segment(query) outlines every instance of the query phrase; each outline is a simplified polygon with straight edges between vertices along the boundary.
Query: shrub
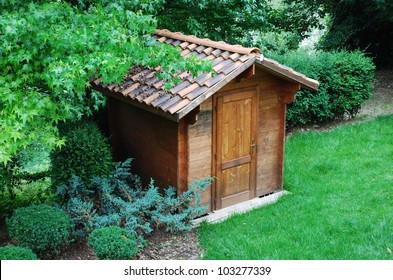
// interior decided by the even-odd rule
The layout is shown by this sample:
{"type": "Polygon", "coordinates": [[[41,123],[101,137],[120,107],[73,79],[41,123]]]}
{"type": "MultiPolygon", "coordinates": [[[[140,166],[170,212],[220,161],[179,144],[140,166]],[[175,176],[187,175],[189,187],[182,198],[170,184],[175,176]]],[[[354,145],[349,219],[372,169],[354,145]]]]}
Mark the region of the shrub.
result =
{"type": "Polygon", "coordinates": [[[126,230],[116,226],[112,226],[108,227],[97,229],[90,234],[88,243],[93,249],[95,253],[99,259],[112,260],[128,260],[132,258],[136,255],[138,251],[138,247],[135,235],[128,232],[126,230]]]}
{"type": "Polygon", "coordinates": [[[286,65],[287,65],[304,74],[319,81],[320,85],[318,92],[313,92],[309,90],[300,90],[296,95],[295,101],[288,106],[287,119],[287,124],[289,128],[301,124],[306,124],[319,123],[336,119],[341,119],[347,116],[352,117],[356,116],[363,102],[371,97],[372,89],[372,85],[374,78],[375,67],[371,59],[366,57],[361,51],[349,52],[345,51],[335,52],[319,52],[314,55],[309,55],[303,52],[299,51],[290,53],[283,55],[276,55],[275,59],[286,65]]]}
{"type": "Polygon", "coordinates": [[[11,218],[7,220],[7,224],[9,236],[17,242],[21,246],[30,248],[39,256],[51,256],[57,253],[61,246],[69,244],[73,229],[73,225],[67,214],[63,211],[57,208],[47,205],[42,204],[40,205],[33,205],[28,207],[16,209],[11,218]]]}
{"type": "Polygon", "coordinates": [[[95,123],[91,122],[77,122],[63,125],[60,129],[60,135],[66,138],[66,142],[64,146],[59,149],[53,151],[51,155],[52,167],[51,177],[53,186],[65,184],[69,181],[73,174],[77,175],[85,182],[89,182],[89,180],[95,176],[107,176],[111,171],[113,167],[111,152],[109,144],[107,140],[100,131],[95,123]]]}
{"type": "Polygon", "coordinates": [[[31,249],[22,247],[14,246],[3,246],[5,247],[0,247],[0,260],[38,260],[37,256],[31,249]]]}
{"type": "Polygon", "coordinates": [[[207,208],[200,205],[199,199],[201,191],[205,189],[210,185],[211,179],[196,181],[189,186],[189,190],[178,196],[174,188],[170,187],[162,195],[152,179],[148,187],[143,187],[140,178],[130,172],[131,158],[123,163],[119,163],[109,177],[97,177],[92,180],[90,185],[95,188],[97,192],[91,192],[80,178],[74,177],[69,184],[58,187],[58,194],[63,197],[67,196],[71,198],[64,207],[74,222],[77,229],[76,233],[78,237],[85,237],[94,229],[111,226],[122,226],[130,233],[136,232],[140,235],[147,234],[160,227],[172,232],[191,228],[190,221],[197,216],[202,215],[207,208]]]}

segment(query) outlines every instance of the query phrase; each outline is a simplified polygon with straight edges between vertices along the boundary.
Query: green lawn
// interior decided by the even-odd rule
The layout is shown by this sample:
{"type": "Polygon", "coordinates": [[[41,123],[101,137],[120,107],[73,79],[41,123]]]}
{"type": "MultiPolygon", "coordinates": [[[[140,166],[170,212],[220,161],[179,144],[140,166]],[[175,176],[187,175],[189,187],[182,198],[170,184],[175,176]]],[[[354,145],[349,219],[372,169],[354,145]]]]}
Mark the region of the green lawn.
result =
{"type": "Polygon", "coordinates": [[[393,185],[393,114],[371,121],[354,125],[344,125],[328,132],[308,132],[298,133],[290,137],[286,142],[285,177],[285,188],[292,193],[282,198],[275,204],[269,205],[242,215],[237,215],[219,224],[209,225],[204,223],[199,230],[200,242],[205,251],[204,259],[357,259],[393,259],[393,185]]]}

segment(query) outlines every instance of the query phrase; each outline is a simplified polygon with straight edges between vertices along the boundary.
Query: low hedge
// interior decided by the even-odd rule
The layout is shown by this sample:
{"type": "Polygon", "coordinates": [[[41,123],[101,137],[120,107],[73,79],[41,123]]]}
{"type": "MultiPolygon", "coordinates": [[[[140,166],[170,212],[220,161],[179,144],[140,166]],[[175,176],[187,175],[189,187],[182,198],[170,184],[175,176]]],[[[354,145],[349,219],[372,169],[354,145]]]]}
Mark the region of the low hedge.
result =
{"type": "Polygon", "coordinates": [[[40,205],[34,205],[27,207],[16,209],[10,219],[7,219],[8,234],[18,245],[32,249],[39,257],[49,257],[54,255],[59,252],[60,247],[67,245],[71,242],[74,225],[68,215],[63,211],[57,208],[47,205],[42,204],[40,205]]]}
{"type": "Polygon", "coordinates": [[[38,260],[37,256],[31,249],[22,247],[7,245],[9,246],[0,247],[0,260],[38,260]]]}
{"type": "Polygon", "coordinates": [[[288,106],[287,117],[287,126],[292,127],[303,124],[313,124],[320,123],[337,119],[342,119],[347,116],[352,117],[356,116],[363,102],[371,97],[375,71],[375,67],[372,60],[359,51],[350,52],[346,51],[334,52],[317,52],[316,54],[310,55],[302,51],[296,51],[287,53],[283,55],[275,55],[274,58],[281,63],[287,65],[311,78],[318,80],[320,84],[318,92],[303,89],[297,92],[295,101],[288,106]]]}
{"type": "Polygon", "coordinates": [[[137,239],[135,235],[128,232],[125,229],[115,226],[106,227],[97,229],[90,234],[88,243],[93,249],[98,258],[102,260],[129,260],[133,258],[138,252],[138,248],[137,239]]]}

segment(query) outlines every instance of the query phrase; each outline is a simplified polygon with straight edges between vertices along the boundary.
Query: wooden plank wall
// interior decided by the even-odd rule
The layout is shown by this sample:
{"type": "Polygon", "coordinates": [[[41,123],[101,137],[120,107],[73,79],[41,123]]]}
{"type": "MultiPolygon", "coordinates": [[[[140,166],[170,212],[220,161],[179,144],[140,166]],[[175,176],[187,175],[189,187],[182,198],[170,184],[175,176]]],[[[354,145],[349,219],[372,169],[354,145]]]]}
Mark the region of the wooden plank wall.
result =
{"type": "MultiPolygon", "coordinates": [[[[200,107],[200,111],[198,114],[198,119],[195,124],[188,126],[188,156],[189,160],[188,167],[188,181],[191,182],[195,179],[206,178],[212,176],[212,98],[210,98],[203,102],[200,107]]],[[[212,191],[210,186],[207,190],[202,193],[201,203],[209,207],[208,212],[212,211],[211,205],[212,199],[212,191]]]]}
{"type": "Polygon", "coordinates": [[[109,123],[111,135],[111,143],[116,161],[122,161],[130,157],[134,157],[133,167],[133,171],[137,174],[141,176],[145,184],[149,183],[150,178],[154,178],[158,186],[165,187],[169,185],[176,186],[178,183],[177,179],[178,167],[178,124],[174,122],[110,97],[109,97],[108,101],[109,119],[109,123]]]}
{"type": "Polygon", "coordinates": [[[285,118],[285,108],[279,98],[278,93],[281,88],[273,87],[262,88],[260,92],[259,107],[258,147],[257,178],[257,196],[259,196],[271,193],[278,189],[282,188],[283,157],[285,118]]]}

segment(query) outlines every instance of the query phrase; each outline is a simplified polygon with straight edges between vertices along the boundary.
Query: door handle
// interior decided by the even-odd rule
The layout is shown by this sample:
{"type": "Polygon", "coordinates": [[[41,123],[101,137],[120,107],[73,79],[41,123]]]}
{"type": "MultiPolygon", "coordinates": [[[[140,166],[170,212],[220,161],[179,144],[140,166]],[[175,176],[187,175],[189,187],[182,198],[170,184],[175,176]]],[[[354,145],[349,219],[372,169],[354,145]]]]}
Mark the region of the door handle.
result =
{"type": "Polygon", "coordinates": [[[251,146],[251,154],[254,154],[256,147],[255,139],[252,139],[251,146]]]}

